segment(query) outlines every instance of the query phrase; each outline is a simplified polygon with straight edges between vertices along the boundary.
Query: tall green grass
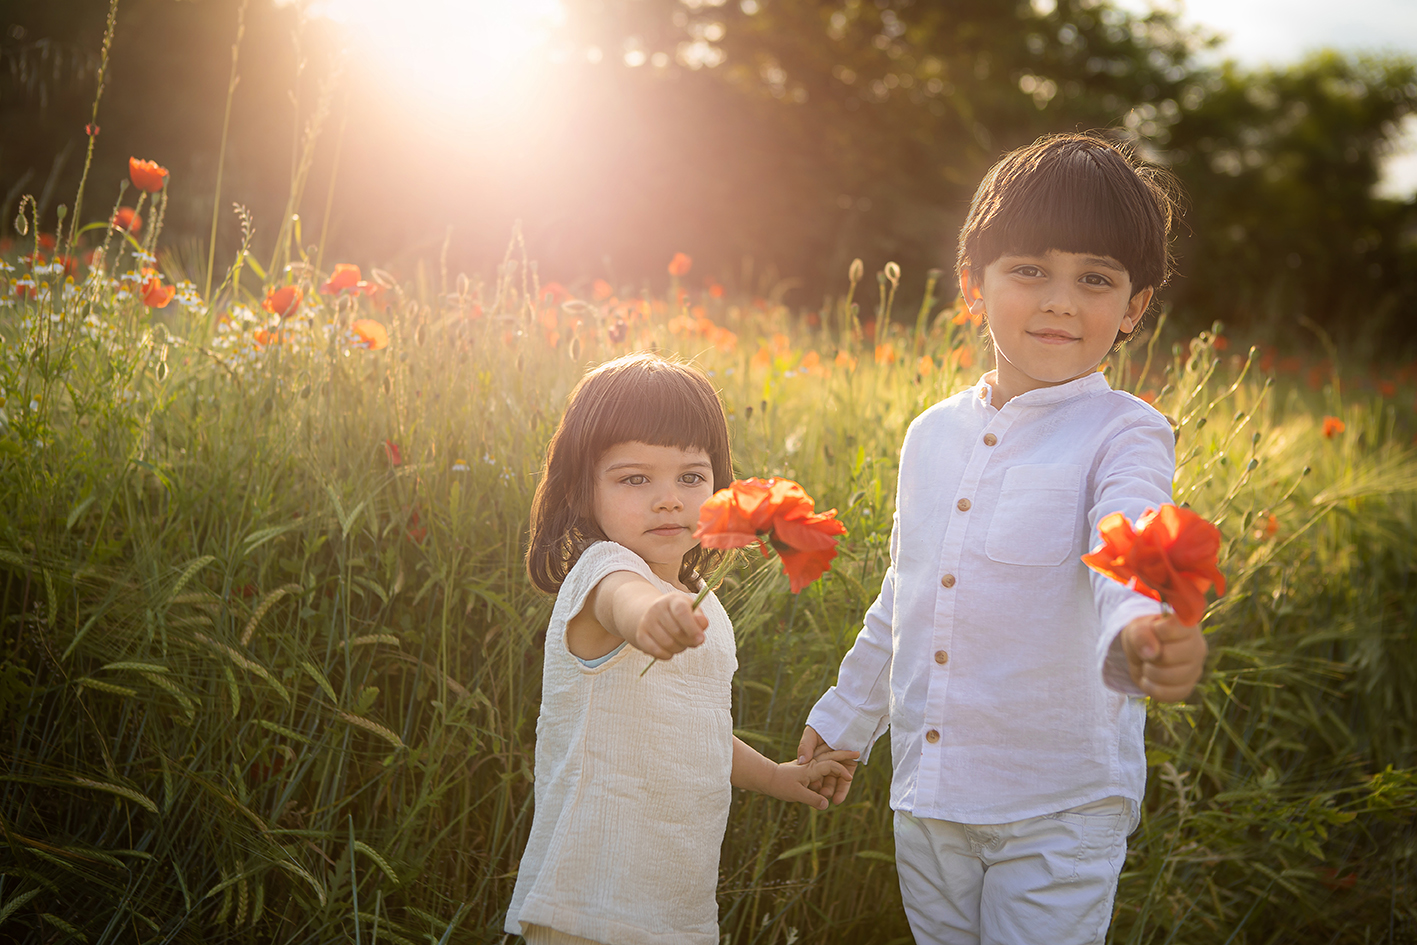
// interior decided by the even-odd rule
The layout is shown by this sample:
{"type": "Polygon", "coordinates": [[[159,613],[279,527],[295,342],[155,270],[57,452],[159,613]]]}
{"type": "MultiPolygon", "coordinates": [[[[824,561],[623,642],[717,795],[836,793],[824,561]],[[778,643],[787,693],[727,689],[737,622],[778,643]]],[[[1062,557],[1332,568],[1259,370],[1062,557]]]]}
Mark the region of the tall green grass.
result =
{"type": "MultiPolygon", "coordinates": [[[[149,311],[119,274],[144,262],[115,238],[104,263],[76,282],[47,266],[7,274],[33,283],[0,295],[0,376],[6,421],[0,443],[0,571],[4,615],[0,686],[0,935],[17,941],[496,942],[530,821],[542,639],[551,601],[532,590],[519,565],[526,517],[541,455],[571,387],[588,365],[638,347],[681,352],[710,372],[728,408],[740,474],[792,476],[851,529],[831,574],[794,599],[767,562],[746,557],[722,593],[738,634],[737,732],[771,757],[791,757],[809,706],[829,684],[885,569],[898,447],[907,422],[928,405],[975,380],[987,356],[974,329],[928,303],[906,329],[888,319],[899,272],[882,273],[876,320],[864,329],[849,297],[808,316],[762,300],[628,289],[596,302],[540,285],[526,260],[510,255],[488,282],[458,277],[436,291],[388,282],[380,297],[319,295],[312,266],[292,269],[308,301],[281,329],[260,310],[244,257],[212,307],[186,285],[169,308],[149,311]],[[356,317],[379,318],[392,339],[382,351],[350,346],[356,317]]],[[[1152,342],[1108,363],[1113,383],[1147,393],[1178,425],[1177,497],[1221,524],[1231,591],[1210,610],[1211,667],[1189,704],[1151,707],[1148,799],[1120,887],[1113,942],[1397,942],[1417,932],[1414,813],[1417,802],[1417,582],[1411,394],[1345,396],[1337,374],[1317,392],[1261,375],[1254,358],[1220,353],[1214,333],[1176,341],[1163,326],[1152,342]],[[1322,417],[1341,418],[1344,431],[1325,438],[1322,417]]],[[[887,755],[861,771],[847,804],[822,814],[755,795],[737,795],[723,849],[719,898],[725,943],[908,942],[892,861],[887,755]]]]}

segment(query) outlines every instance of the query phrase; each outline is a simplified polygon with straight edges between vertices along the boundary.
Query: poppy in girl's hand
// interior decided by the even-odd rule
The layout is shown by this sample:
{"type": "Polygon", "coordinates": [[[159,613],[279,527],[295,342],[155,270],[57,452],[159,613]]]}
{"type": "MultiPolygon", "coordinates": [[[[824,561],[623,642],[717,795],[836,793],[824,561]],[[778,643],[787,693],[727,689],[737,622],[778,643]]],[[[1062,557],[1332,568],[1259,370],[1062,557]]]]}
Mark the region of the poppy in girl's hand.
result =
{"type": "Polygon", "coordinates": [[[169,173],[167,169],[150,160],[141,160],[131,156],[129,163],[131,181],[135,187],[146,192],[154,193],[162,190],[165,184],[169,173]]]}
{"type": "Polygon", "coordinates": [[[288,318],[293,315],[303,299],[303,292],[298,286],[289,285],[270,290],[265,299],[262,306],[265,310],[284,319],[288,318]]]}
{"type": "Polygon", "coordinates": [[[1121,583],[1146,596],[1170,605],[1181,623],[1190,627],[1198,624],[1204,614],[1207,590],[1214,585],[1218,596],[1225,594],[1226,582],[1216,563],[1221,537],[1217,527],[1191,510],[1168,504],[1157,510],[1149,509],[1137,521],[1135,529],[1122,513],[1113,513],[1100,520],[1098,529],[1104,544],[1095,551],[1082,556],[1082,561],[1094,570],[1121,583]]]}
{"type": "Polygon", "coordinates": [[[745,547],[757,541],[765,554],[769,543],[777,550],[793,593],[797,593],[828,570],[835,555],[838,537],[846,532],[845,525],[835,518],[836,509],[820,513],[814,512],[814,501],[798,483],[784,479],[752,479],[734,481],[728,488],[717,491],[701,507],[698,527],[693,534],[704,547],[721,549],[745,547]]]}

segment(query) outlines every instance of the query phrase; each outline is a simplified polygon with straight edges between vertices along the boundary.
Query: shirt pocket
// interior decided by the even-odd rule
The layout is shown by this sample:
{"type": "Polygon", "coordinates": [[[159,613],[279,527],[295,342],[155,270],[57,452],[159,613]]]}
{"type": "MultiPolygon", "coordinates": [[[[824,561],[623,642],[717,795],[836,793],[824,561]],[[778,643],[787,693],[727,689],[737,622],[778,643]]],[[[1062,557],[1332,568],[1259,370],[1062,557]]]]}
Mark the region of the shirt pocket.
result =
{"type": "Polygon", "coordinates": [[[1010,467],[1005,473],[998,502],[985,540],[985,553],[994,562],[1013,565],[1049,567],[1061,565],[1073,553],[1082,466],[1075,464],[1037,464],[1010,467]]]}

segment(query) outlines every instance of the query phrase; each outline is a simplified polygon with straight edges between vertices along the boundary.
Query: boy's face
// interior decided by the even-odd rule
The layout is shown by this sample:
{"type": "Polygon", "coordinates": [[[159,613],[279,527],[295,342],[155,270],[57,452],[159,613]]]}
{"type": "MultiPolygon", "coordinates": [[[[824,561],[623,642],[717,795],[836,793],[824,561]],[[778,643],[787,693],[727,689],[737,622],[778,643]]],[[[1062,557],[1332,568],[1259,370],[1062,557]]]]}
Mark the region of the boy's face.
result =
{"type": "Polygon", "coordinates": [[[1129,273],[1115,258],[1051,250],[1043,254],[1002,256],[986,266],[981,275],[966,269],[961,275],[961,292],[972,313],[986,315],[996,355],[994,402],[1000,406],[1014,397],[1031,390],[1063,384],[1094,371],[1112,349],[1119,331],[1130,332],[1138,323],[1154,292],[1150,286],[1133,293],[1129,273]]]}

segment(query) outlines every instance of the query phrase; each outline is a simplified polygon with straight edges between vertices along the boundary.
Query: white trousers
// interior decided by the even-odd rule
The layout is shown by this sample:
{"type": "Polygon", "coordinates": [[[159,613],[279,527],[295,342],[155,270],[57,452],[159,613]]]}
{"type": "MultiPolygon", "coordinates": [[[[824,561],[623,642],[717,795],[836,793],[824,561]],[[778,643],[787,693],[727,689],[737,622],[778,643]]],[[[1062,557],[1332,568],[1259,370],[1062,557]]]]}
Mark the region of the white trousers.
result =
{"type": "Polygon", "coordinates": [[[1117,883],[1126,853],[1126,837],[1135,826],[1134,804],[1124,798],[1112,797],[1076,808],[1006,824],[970,825],[916,817],[898,810],[895,814],[896,861],[904,906],[917,945],[1087,945],[1103,942],[1110,922],[1117,883]]]}

